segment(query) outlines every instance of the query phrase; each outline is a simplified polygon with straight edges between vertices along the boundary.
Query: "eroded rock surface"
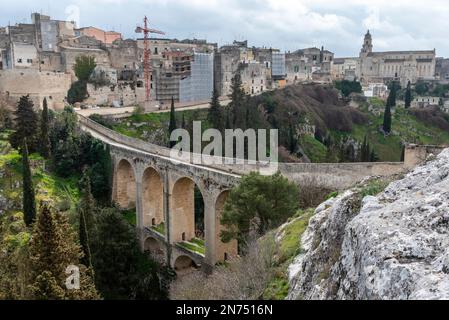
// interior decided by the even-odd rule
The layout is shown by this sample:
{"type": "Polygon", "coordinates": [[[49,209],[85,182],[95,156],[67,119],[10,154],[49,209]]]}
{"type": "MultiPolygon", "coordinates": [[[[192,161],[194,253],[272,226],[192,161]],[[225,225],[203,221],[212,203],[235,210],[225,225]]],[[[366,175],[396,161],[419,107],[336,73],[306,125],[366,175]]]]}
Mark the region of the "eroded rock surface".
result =
{"type": "Polygon", "coordinates": [[[449,150],[445,150],[435,160],[415,169],[404,178],[390,184],[385,191],[377,196],[368,196],[362,199],[357,189],[350,190],[334,199],[328,201],[317,208],[316,213],[302,239],[303,252],[290,267],[291,288],[288,299],[449,299],[449,150]]]}

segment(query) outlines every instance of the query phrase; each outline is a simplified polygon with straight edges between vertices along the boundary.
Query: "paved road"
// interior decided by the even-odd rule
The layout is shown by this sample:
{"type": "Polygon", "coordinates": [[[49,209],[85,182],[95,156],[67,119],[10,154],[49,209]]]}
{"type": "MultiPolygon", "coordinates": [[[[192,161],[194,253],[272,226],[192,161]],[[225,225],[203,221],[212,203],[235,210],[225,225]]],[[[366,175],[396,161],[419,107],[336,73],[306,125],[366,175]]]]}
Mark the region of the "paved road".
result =
{"type": "MultiPolygon", "coordinates": [[[[83,116],[88,117],[93,114],[108,115],[119,115],[132,113],[135,109],[135,107],[130,107],[116,108],[110,107],[108,108],[87,109],[85,110],[77,110],[77,112],[83,116]]],[[[210,106],[209,102],[204,104],[201,104],[184,107],[180,107],[175,110],[179,111],[196,110],[204,109],[208,109],[210,106]]],[[[170,112],[170,109],[165,109],[163,110],[155,110],[146,113],[163,113],[170,112]]],[[[230,102],[230,100],[225,100],[220,102],[222,106],[227,106],[230,102]]]]}

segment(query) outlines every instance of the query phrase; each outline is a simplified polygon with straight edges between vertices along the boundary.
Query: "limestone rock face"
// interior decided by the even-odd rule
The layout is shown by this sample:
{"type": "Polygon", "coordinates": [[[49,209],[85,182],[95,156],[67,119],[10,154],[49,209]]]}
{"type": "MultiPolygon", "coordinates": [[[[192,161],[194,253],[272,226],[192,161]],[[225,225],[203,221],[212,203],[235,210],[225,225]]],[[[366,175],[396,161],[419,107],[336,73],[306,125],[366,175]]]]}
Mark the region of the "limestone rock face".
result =
{"type": "Polygon", "coordinates": [[[449,299],[449,148],[440,154],[435,160],[417,168],[401,180],[391,183],[387,189],[376,197],[368,196],[362,200],[357,190],[351,190],[323,204],[316,210],[316,214],[302,238],[302,246],[303,252],[290,267],[291,288],[288,299],[449,299]]]}

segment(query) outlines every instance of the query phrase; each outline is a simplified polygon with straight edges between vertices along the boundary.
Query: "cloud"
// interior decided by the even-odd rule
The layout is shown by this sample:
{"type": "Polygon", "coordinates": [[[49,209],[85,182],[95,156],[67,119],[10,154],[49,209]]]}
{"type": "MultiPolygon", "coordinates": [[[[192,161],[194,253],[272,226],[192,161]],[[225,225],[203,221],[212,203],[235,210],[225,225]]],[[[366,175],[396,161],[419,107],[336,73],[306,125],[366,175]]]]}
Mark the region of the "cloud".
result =
{"type": "Polygon", "coordinates": [[[326,0],[188,0],[80,0],[58,1],[42,0],[38,2],[31,0],[16,0],[1,4],[0,25],[30,20],[29,13],[35,11],[47,13],[59,19],[67,19],[77,13],[66,12],[66,8],[79,8],[79,20],[82,26],[93,25],[122,32],[128,37],[135,37],[134,31],[136,24],[140,23],[146,13],[155,28],[166,31],[169,37],[179,38],[196,37],[223,44],[238,40],[248,39],[251,45],[273,47],[277,47],[283,50],[294,50],[308,46],[325,46],[340,56],[357,56],[361,47],[363,36],[368,28],[372,31],[375,50],[437,49],[439,55],[449,55],[449,44],[446,40],[446,32],[449,28],[449,2],[442,0],[427,0],[423,2],[404,0],[347,0],[345,2],[326,0]]]}

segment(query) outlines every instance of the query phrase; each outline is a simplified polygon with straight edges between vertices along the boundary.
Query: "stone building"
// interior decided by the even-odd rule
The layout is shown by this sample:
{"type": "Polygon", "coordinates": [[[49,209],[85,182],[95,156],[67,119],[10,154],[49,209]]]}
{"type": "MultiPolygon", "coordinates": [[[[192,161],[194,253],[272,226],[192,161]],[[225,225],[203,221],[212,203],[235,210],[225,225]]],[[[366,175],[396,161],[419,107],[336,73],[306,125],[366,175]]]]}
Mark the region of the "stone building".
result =
{"type": "Polygon", "coordinates": [[[31,17],[32,19],[32,24],[34,24],[36,33],[35,38],[35,44],[38,51],[49,52],[58,52],[59,50],[58,46],[61,41],[66,38],[75,36],[75,31],[76,24],[72,21],[67,21],[53,20],[48,16],[37,13],[33,13],[31,17]]]}
{"type": "Polygon", "coordinates": [[[400,81],[402,86],[406,86],[408,82],[415,83],[419,80],[435,80],[436,58],[436,54],[435,50],[408,51],[399,51],[373,52],[373,41],[372,36],[369,31],[365,36],[363,45],[359,57],[359,63],[357,73],[357,77],[362,83],[377,82],[387,82],[393,80],[400,81]]]}
{"type": "Polygon", "coordinates": [[[265,66],[267,65],[257,62],[253,61],[248,63],[242,63],[241,65],[240,72],[242,80],[242,86],[246,94],[254,95],[255,94],[259,94],[267,90],[267,78],[269,77],[270,69],[265,66]]]}
{"type": "Polygon", "coordinates": [[[308,59],[300,52],[295,52],[291,53],[286,53],[286,85],[294,84],[312,80],[312,70],[308,63],[308,59]]]}
{"type": "Polygon", "coordinates": [[[440,97],[430,96],[419,96],[414,99],[411,106],[415,108],[421,108],[436,107],[440,105],[440,97]]]}
{"type": "Polygon", "coordinates": [[[359,60],[358,58],[335,58],[333,62],[332,69],[331,73],[334,80],[345,80],[352,81],[356,79],[357,75],[357,71],[359,60]]]}
{"type": "Polygon", "coordinates": [[[238,69],[241,62],[241,47],[236,45],[231,45],[227,46],[223,46],[217,51],[215,55],[214,78],[215,86],[220,96],[228,96],[231,92],[231,81],[238,69]]]}
{"type": "Polygon", "coordinates": [[[75,35],[78,36],[82,36],[82,35],[94,38],[99,41],[105,44],[109,45],[113,44],[116,40],[120,40],[123,38],[122,37],[121,33],[113,31],[105,31],[101,29],[94,27],[90,26],[92,27],[88,27],[80,28],[75,30],[75,35]]]}
{"type": "Polygon", "coordinates": [[[449,80],[449,59],[441,58],[436,58],[436,73],[435,75],[438,80],[444,82],[448,82],[449,80]]]}
{"type": "Polygon", "coordinates": [[[286,53],[286,84],[293,84],[306,81],[312,81],[329,82],[331,78],[331,72],[334,58],[334,54],[323,47],[321,49],[315,47],[311,48],[301,49],[291,53],[286,53]]]}
{"type": "Polygon", "coordinates": [[[233,77],[239,72],[241,76],[243,86],[247,94],[257,94],[271,89],[275,86],[285,86],[286,68],[285,54],[276,49],[268,48],[258,48],[254,47],[248,48],[248,41],[234,41],[232,45],[226,45],[221,47],[215,54],[214,79],[216,87],[220,96],[227,96],[231,94],[231,85],[233,77]]]}

